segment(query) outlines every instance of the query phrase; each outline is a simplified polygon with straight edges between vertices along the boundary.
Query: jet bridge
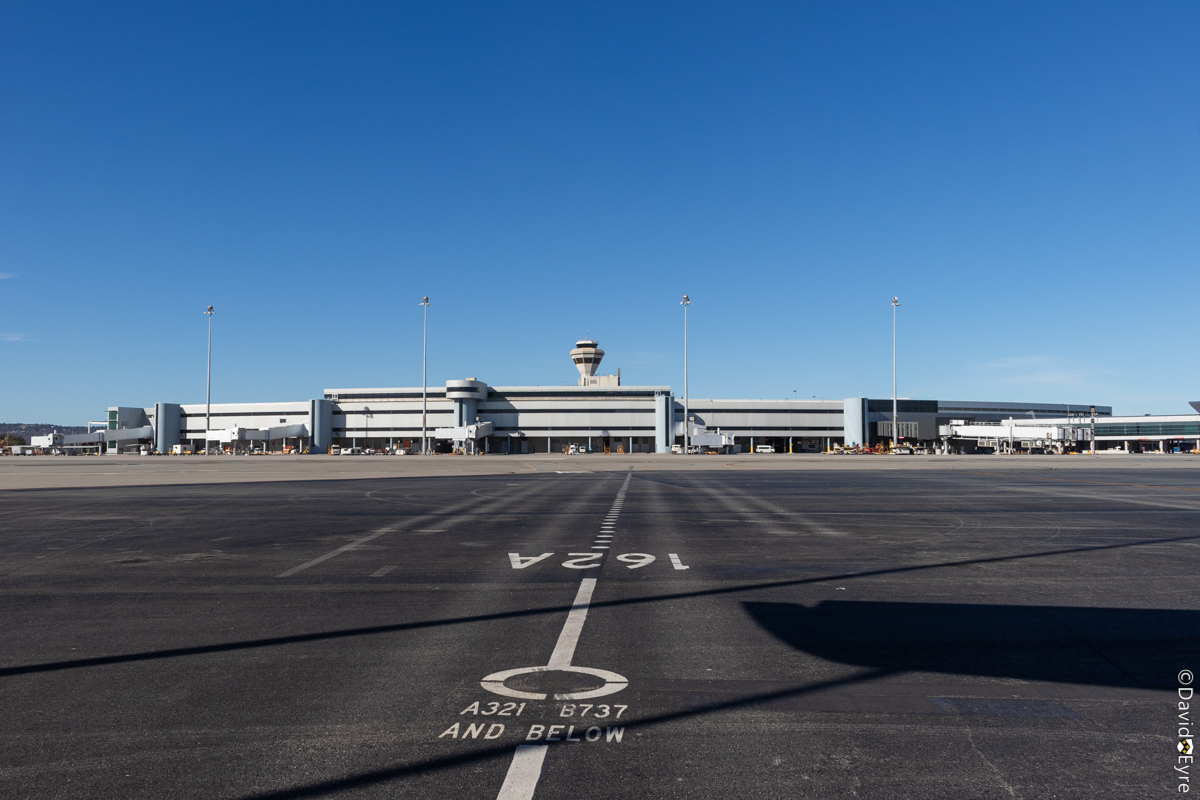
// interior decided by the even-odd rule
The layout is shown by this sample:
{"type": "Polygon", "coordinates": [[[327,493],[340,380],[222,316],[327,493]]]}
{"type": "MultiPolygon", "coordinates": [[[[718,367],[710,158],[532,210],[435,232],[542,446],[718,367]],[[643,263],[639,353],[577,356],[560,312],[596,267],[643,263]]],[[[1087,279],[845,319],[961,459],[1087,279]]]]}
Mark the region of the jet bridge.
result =
{"type": "Polygon", "coordinates": [[[1092,441],[1091,421],[1073,420],[1011,420],[984,423],[953,420],[947,425],[939,426],[939,435],[943,452],[948,452],[957,444],[971,443],[978,448],[991,449],[997,452],[1013,452],[1017,450],[1040,448],[1054,450],[1058,452],[1092,441]]]}
{"type": "Polygon", "coordinates": [[[494,423],[490,421],[477,421],[475,423],[463,426],[434,429],[434,439],[452,440],[454,450],[474,453],[478,448],[477,441],[492,435],[494,431],[494,423]]]}

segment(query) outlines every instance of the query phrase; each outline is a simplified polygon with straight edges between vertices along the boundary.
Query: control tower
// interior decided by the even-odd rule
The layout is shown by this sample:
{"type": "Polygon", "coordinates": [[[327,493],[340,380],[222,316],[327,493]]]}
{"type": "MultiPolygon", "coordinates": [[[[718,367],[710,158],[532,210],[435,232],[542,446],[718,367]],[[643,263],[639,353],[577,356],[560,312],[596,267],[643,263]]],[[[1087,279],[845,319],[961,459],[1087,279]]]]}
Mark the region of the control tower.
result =
{"type": "Polygon", "coordinates": [[[571,350],[570,355],[580,374],[578,386],[613,385],[620,385],[620,374],[614,375],[596,375],[597,370],[604,356],[604,351],[599,348],[597,341],[586,338],[576,342],[575,348],[571,350]]]}

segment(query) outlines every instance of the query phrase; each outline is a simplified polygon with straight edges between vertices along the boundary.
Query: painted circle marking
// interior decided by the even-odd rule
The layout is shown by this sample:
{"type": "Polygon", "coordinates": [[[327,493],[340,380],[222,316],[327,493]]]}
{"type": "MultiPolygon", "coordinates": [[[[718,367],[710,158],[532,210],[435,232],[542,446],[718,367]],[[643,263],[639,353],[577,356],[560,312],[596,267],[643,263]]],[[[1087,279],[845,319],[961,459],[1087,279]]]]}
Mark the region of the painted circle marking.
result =
{"type": "Polygon", "coordinates": [[[614,672],[599,669],[573,666],[559,667],[540,666],[509,669],[490,674],[481,681],[481,687],[489,692],[503,696],[527,700],[547,700],[547,694],[543,693],[526,692],[509,688],[504,685],[507,680],[518,675],[558,671],[579,673],[601,678],[606,681],[605,685],[593,690],[555,694],[553,700],[578,700],[594,698],[616,693],[627,687],[628,683],[626,678],[614,672]]]}

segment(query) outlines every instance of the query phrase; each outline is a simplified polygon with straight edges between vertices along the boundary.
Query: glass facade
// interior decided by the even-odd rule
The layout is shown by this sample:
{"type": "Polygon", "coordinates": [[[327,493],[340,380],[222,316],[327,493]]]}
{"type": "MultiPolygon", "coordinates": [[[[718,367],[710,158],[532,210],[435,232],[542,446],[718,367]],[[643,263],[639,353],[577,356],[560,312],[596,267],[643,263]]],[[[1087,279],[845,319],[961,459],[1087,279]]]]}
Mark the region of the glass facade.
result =
{"type": "Polygon", "coordinates": [[[1200,436],[1200,420],[1193,422],[1175,422],[1115,423],[1096,423],[1095,430],[1097,437],[1106,436],[1118,436],[1134,438],[1141,436],[1166,436],[1195,437],[1200,436]]]}
{"type": "MultiPolygon", "coordinates": [[[[918,413],[937,414],[939,410],[937,400],[909,400],[901,399],[896,402],[898,413],[918,413]]],[[[893,409],[893,401],[889,399],[868,399],[868,412],[881,412],[890,413],[893,409]]]]}

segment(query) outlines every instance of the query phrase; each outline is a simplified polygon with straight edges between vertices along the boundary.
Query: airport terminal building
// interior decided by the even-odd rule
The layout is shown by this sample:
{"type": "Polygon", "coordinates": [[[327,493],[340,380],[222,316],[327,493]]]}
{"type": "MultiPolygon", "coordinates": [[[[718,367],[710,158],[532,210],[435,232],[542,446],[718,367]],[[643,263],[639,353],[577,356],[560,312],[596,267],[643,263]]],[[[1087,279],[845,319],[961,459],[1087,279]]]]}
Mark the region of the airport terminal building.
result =
{"type": "MultiPolygon", "coordinates": [[[[594,340],[580,340],[570,354],[580,373],[576,386],[492,386],[471,377],[432,387],[326,389],[320,398],[284,402],[195,404],[158,403],[145,407],[109,407],[106,431],[70,437],[65,446],[111,453],[137,452],[148,447],[160,452],[209,446],[231,451],[327,452],[331,446],[369,450],[420,450],[423,428],[432,450],[509,454],[557,453],[570,448],[589,452],[662,453],[684,444],[685,424],[688,442],[700,448],[742,453],[767,444],[778,452],[820,452],[837,445],[871,447],[892,437],[892,400],[860,397],[834,400],[752,400],[690,399],[687,404],[667,386],[623,386],[618,375],[596,375],[603,353],[594,340]]],[[[910,442],[935,442],[950,423],[992,425],[1007,421],[1072,420],[1096,415],[1096,441],[1197,439],[1200,435],[1200,417],[1113,419],[1111,407],[1036,403],[902,399],[898,401],[899,437],[910,442]]]]}

